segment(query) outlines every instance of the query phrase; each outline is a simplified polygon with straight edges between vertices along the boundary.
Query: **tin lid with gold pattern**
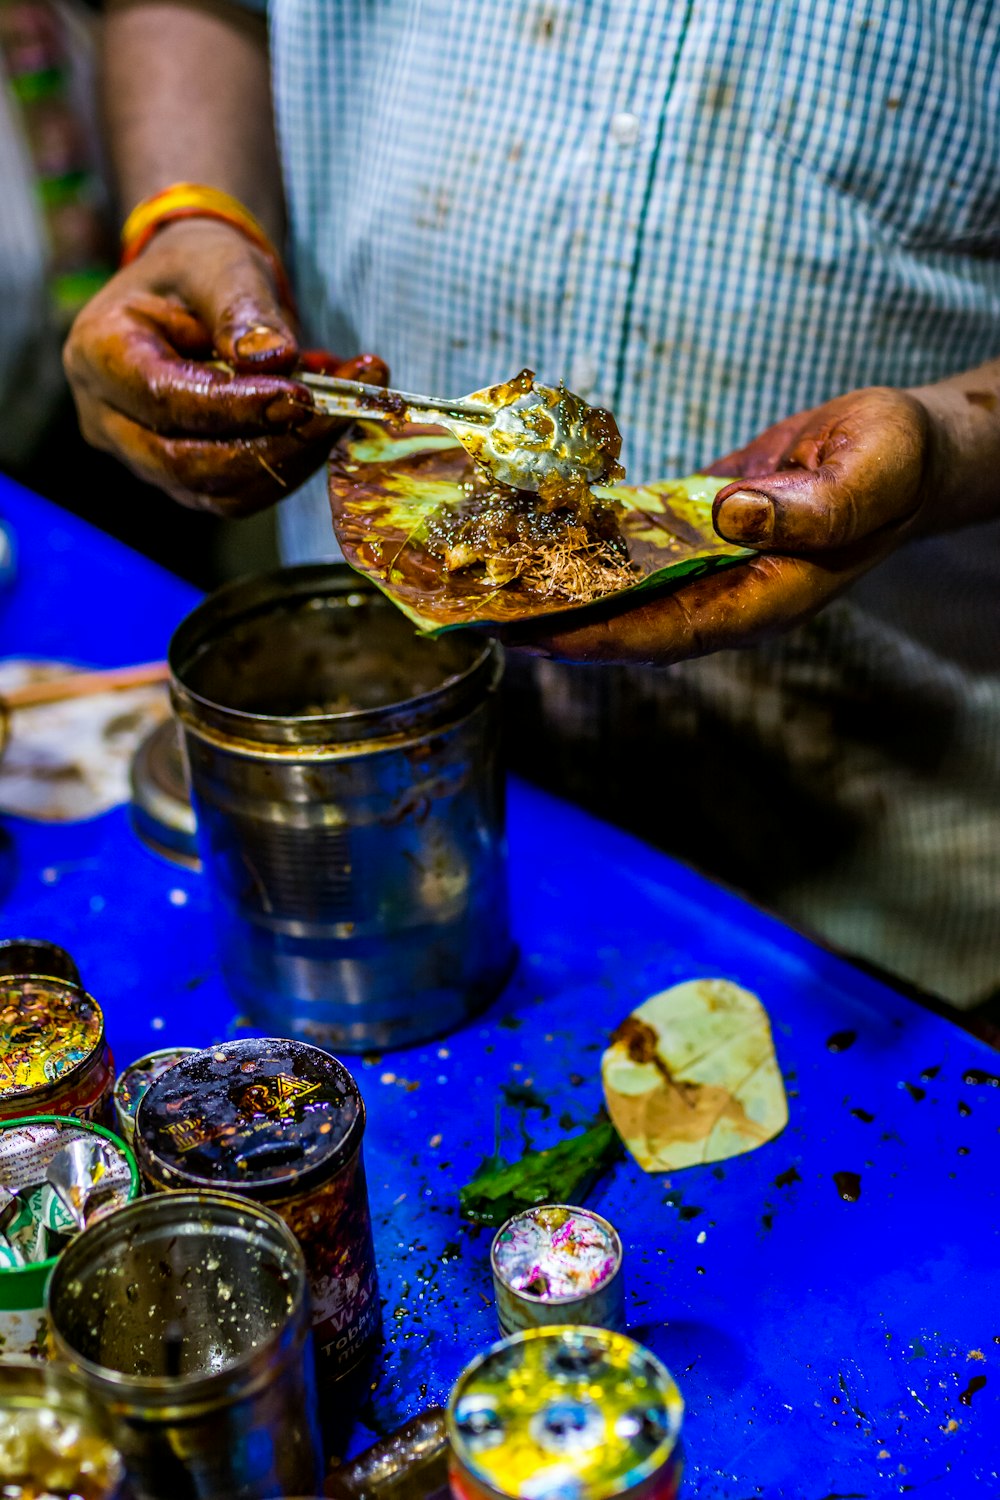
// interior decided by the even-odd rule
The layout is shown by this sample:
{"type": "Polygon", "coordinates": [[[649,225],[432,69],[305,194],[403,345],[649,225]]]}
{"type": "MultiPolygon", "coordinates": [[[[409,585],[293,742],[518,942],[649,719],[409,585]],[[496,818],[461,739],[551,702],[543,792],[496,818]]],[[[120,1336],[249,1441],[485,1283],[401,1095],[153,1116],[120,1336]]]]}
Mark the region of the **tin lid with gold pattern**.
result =
{"type": "Polygon", "coordinates": [[[0,1107],[14,1103],[27,1112],[33,1096],[44,1097],[54,1087],[68,1082],[102,1049],[104,1040],[104,1019],[98,1004],[79,986],[53,978],[0,976],[0,1107]]]}
{"type": "Polygon", "coordinates": [[[289,1039],[269,1038],[232,1041],[185,1057],[154,1081],[139,1103],[135,1128],[135,1149],[144,1173],[168,1187],[227,1187],[267,1201],[295,1195],[334,1174],[359,1146],[364,1132],[364,1106],[353,1076],[337,1059],[318,1048],[289,1039]]]}

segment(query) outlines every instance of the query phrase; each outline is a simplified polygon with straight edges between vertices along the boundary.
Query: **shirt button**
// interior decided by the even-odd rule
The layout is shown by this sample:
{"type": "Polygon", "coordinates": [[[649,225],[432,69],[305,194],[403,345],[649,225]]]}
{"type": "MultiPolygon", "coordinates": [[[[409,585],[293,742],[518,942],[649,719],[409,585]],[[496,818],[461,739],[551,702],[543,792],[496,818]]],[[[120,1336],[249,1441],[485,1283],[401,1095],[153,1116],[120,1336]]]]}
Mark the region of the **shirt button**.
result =
{"type": "Polygon", "coordinates": [[[613,140],[620,146],[630,147],[636,144],[640,135],[640,120],[636,114],[629,112],[618,112],[612,118],[610,127],[613,140]]]}
{"type": "Polygon", "coordinates": [[[590,353],[580,353],[573,359],[570,371],[570,387],[576,394],[586,396],[593,390],[597,380],[600,366],[596,357],[590,353]]]}

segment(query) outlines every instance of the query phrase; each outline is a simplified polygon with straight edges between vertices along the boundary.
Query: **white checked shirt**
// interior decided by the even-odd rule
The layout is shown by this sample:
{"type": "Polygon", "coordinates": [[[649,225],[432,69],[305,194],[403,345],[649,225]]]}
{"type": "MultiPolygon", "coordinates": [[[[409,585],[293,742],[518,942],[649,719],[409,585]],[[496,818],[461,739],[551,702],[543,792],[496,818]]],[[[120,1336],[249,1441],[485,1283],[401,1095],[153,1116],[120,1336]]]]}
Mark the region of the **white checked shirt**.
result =
{"type": "MultiPolygon", "coordinates": [[[[402,387],[458,395],[527,366],[613,409],[624,434],[623,458],[633,481],[689,472],[788,414],[860,385],[923,383],[1000,355],[1000,7],[991,0],[409,0],[270,0],[276,109],[290,215],[292,264],[310,339],[344,353],[370,349],[384,356],[402,387]]],[[[899,680],[919,727],[922,703],[947,741],[934,766],[920,767],[829,708],[830,765],[817,790],[854,808],[865,831],[848,854],[769,898],[832,937],[966,1003],[1000,986],[1000,842],[1000,525],[900,553],[816,626],[762,651],[724,656],[668,674],[627,674],[631,692],[653,701],[671,693],[738,724],[741,737],[798,766],[779,703],[800,699],[803,679],[822,683],[829,705],[899,680]]],[[[315,487],[282,506],[283,543],[289,559],[331,552],[326,503],[315,487]]],[[[578,731],[612,712],[613,674],[577,674],[590,697],[578,731]]],[[[552,667],[545,692],[571,718],[564,678],[552,667]]],[[[650,709],[653,734],[679,733],[673,709],[650,709]]]]}

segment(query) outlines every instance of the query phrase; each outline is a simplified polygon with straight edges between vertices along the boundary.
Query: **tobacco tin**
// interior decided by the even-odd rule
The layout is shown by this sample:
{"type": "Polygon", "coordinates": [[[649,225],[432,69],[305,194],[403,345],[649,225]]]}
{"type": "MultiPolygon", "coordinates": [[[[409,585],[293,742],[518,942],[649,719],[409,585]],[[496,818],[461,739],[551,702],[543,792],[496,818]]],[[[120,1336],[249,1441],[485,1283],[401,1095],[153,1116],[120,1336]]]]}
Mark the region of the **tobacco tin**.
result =
{"type": "Polygon", "coordinates": [[[622,1246],[618,1233],[605,1218],[589,1210],[568,1205],[538,1205],[512,1216],[498,1231],[491,1247],[491,1264],[500,1330],[505,1336],[532,1327],[560,1324],[588,1325],[623,1331],[625,1321],[622,1246]]]}
{"type": "Polygon", "coordinates": [[[448,1405],[447,1424],[451,1453],[449,1476],[454,1500],[649,1500],[675,1500],[683,1464],[678,1443],[684,1402],[668,1370],[649,1350],[623,1334],[595,1328],[553,1327],[526,1331],[500,1342],[472,1362],[458,1378],[448,1405]]]}
{"type": "Polygon", "coordinates": [[[63,980],[35,975],[0,977],[0,1120],[35,1114],[71,1115],[83,1119],[109,1123],[113,1082],[113,1060],[105,1036],[104,1017],[96,1001],[79,986],[63,980]]]}
{"type": "Polygon", "coordinates": [[[369,1355],[379,1334],[380,1321],[372,1231],[362,1153],[366,1113],[355,1079],[339,1061],[318,1048],[285,1038],[235,1040],[183,1059],[154,1082],[140,1102],[135,1125],[135,1148],[144,1180],[152,1190],[229,1189],[273,1207],[295,1233],[304,1251],[312,1291],[313,1331],[321,1382],[348,1376],[369,1355]]]}
{"type": "Polygon", "coordinates": [[[0,941],[0,975],[27,976],[45,976],[67,981],[79,986],[82,982],[75,962],[66,950],[47,940],[23,938],[12,938],[0,941]]]}

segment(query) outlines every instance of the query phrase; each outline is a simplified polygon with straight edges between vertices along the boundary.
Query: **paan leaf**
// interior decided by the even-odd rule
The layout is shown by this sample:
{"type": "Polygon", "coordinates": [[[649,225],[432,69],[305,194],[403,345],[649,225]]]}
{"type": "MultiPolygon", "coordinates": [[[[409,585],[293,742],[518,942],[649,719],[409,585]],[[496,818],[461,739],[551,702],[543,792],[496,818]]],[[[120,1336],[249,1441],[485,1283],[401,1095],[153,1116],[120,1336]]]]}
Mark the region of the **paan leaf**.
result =
{"type": "MultiPolygon", "coordinates": [[[[428,523],[435,512],[468,503],[474,462],[452,436],[432,427],[391,428],[363,421],[354,426],[331,455],[329,481],[334,528],[348,563],[373,580],[418,627],[430,634],[463,625],[504,625],[581,607],[580,600],[530,591],[518,577],[500,586],[467,567],[450,572],[427,547],[428,523]]],[[[600,603],[651,588],[663,588],[740,561],[754,554],[721,539],[711,523],[712,500],[728,480],[702,475],[636,487],[596,488],[595,496],[622,503],[619,520],[634,583],[601,596],[600,603]]]]}
{"type": "Polygon", "coordinates": [[[757,996],[724,979],[702,979],[679,984],[651,998],[628,1016],[614,1034],[601,1062],[606,1108],[628,1150],[646,1172],[670,1171],[751,1151],[779,1134],[788,1122],[787,1102],[766,1013],[757,996]]]}

